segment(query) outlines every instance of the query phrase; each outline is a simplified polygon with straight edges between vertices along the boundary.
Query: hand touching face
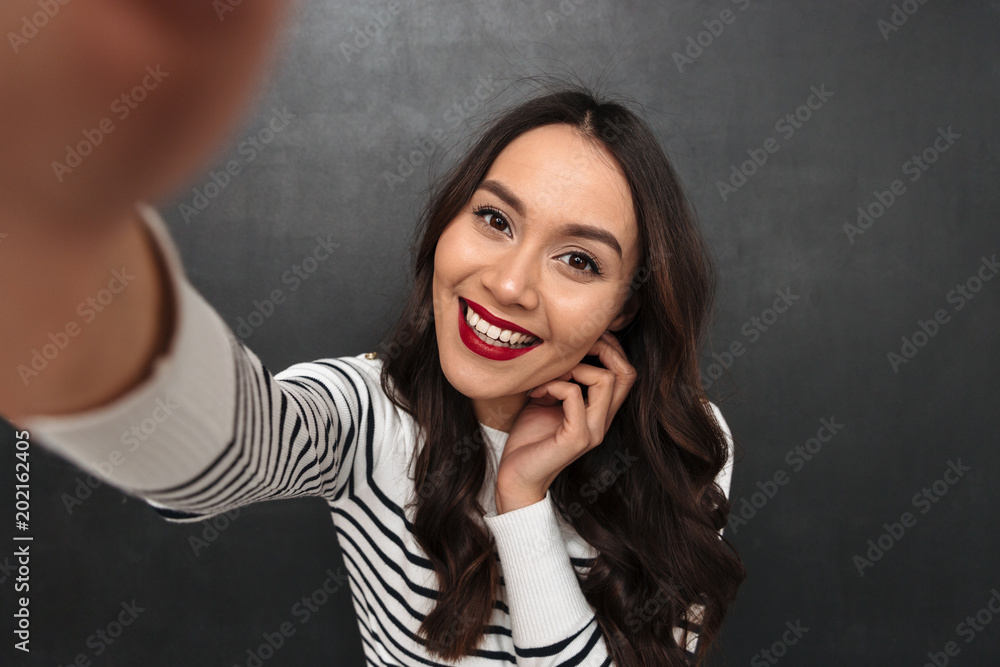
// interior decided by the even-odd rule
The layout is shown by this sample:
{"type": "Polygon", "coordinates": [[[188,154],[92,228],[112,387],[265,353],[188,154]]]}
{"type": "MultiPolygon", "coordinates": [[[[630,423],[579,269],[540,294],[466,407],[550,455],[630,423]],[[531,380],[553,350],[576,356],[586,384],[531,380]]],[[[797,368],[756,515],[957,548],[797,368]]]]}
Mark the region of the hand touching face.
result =
{"type": "Polygon", "coordinates": [[[526,392],[575,368],[607,328],[616,329],[627,323],[632,309],[623,310],[639,255],[637,228],[628,184],[616,160],[604,147],[565,124],[538,127],[518,137],[500,153],[466,207],[447,227],[436,246],[433,287],[436,335],[442,367],[449,382],[473,401],[482,422],[485,415],[500,415],[507,428],[527,400],[526,392]],[[514,348],[536,341],[515,357],[511,352],[511,334],[516,334],[514,348]],[[473,306],[475,327],[467,323],[468,304],[473,306]]]}

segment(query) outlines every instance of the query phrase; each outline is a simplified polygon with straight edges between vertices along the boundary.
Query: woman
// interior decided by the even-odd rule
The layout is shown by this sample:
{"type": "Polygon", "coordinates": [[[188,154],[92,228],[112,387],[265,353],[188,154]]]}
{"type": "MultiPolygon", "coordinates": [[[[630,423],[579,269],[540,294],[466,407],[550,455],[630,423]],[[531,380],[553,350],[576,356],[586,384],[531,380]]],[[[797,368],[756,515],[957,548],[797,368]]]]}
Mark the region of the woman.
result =
{"type": "Polygon", "coordinates": [[[567,90],[525,101],[495,121],[462,160],[442,179],[424,214],[410,299],[380,353],[304,362],[272,376],[189,284],[169,233],[152,208],[137,206],[143,224],[131,228],[161,315],[150,373],[104,401],[70,397],[58,410],[2,403],[4,414],[65,457],[96,472],[95,461],[121,460],[105,473],[109,481],[146,500],[172,521],[199,520],[258,500],[309,495],[326,498],[343,548],[367,658],[374,664],[506,664],[671,665],[704,655],[744,574],[739,559],[719,536],[728,512],[728,429],[698,388],[697,350],[711,298],[710,264],[675,174],[648,127],[622,106],[600,102],[582,90],[567,90]],[[166,405],[171,411],[151,436],[124,452],[118,436],[166,405]]]}

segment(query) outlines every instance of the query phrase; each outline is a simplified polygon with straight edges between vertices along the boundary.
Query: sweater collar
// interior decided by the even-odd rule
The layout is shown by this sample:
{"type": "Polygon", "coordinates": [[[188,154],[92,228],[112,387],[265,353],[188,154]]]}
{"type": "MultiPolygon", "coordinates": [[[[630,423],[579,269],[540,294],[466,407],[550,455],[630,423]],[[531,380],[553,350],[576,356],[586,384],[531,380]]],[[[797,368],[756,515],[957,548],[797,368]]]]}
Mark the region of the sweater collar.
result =
{"type": "Polygon", "coordinates": [[[478,422],[488,442],[490,451],[493,456],[494,465],[499,466],[499,461],[509,433],[504,431],[487,426],[481,422],[478,422]]]}

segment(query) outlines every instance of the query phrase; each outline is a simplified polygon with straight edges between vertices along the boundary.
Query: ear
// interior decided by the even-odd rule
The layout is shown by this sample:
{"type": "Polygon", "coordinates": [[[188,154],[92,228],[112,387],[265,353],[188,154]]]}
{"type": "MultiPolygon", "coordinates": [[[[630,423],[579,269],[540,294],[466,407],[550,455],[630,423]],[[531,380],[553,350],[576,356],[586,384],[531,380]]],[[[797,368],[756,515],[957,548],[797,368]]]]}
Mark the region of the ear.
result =
{"type": "Polygon", "coordinates": [[[638,310],[640,305],[638,295],[635,291],[628,299],[615,319],[611,322],[607,328],[611,331],[618,331],[624,328],[631,322],[638,310]]]}

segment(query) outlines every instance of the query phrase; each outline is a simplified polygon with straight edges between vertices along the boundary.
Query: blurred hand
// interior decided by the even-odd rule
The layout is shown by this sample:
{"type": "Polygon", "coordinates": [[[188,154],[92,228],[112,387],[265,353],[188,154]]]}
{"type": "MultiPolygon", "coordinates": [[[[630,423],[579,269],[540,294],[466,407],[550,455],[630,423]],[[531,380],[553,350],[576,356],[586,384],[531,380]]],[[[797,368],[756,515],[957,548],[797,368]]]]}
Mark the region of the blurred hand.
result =
{"type": "Polygon", "coordinates": [[[0,218],[8,225],[59,225],[68,222],[118,226],[135,199],[154,201],[172,191],[203,168],[242,116],[271,59],[275,39],[289,0],[92,0],[62,4],[57,0],[6,0],[0,4],[0,32],[6,36],[0,61],[0,125],[5,149],[0,153],[0,218]]]}

